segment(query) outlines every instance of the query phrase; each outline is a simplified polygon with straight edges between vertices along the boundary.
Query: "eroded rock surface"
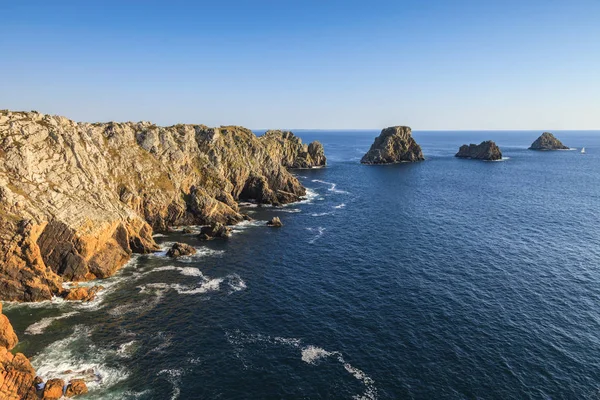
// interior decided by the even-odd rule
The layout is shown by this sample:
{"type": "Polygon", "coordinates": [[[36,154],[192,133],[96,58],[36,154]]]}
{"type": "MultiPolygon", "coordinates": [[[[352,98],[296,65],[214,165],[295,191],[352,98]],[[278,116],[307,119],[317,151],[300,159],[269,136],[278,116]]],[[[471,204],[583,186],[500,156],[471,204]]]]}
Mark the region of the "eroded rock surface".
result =
{"type": "Polygon", "coordinates": [[[236,203],[241,199],[276,205],[296,201],[305,195],[305,188],[285,168],[322,165],[326,163],[321,144],[304,145],[291,133],[272,133],[258,139],[249,129],[233,126],[212,128],[202,125],[180,125],[160,127],[148,122],[129,123],[78,123],[62,117],[30,112],[0,111],[0,277],[0,300],[39,301],[63,294],[62,281],[82,281],[110,276],[130,259],[131,253],[146,253],[159,250],[152,237],[153,231],[166,231],[168,226],[187,225],[234,224],[244,219],[236,203]]]}
{"type": "Polygon", "coordinates": [[[207,226],[202,227],[200,233],[197,237],[201,240],[224,239],[228,239],[231,235],[231,228],[228,227],[218,222],[207,226]]]}
{"type": "Polygon", "coordinates": [[[459,150],[454,157],[493,161],[502,159],[502,154],[500,148],[493,141],[489,140],[488,141],[484,141],[479,144],[462,145],[459,150]]]}
{"type": "Polygon", "coordinates": [[[375,140],[370,149],[361,159],[361,163],[366,164],[390,164],[404,162],[413,162],[425,160],[421,149],[412,136],[411,128],[406,126],[395,126],[383,129],[380,134],[375,140]]]}
{"type": "Polygon", "coordinates": [[[570,148],[566,146],[551,133],[549,132],[544,132],[541,136],[536,139],[528,149],[535,150],[567,150],[570,148]]]}
{"type": "Polygon", "coordinates": [[[282,227],[283,225],[279,217],[274,217],[270,220],[266,222],[268,223],[265,225],[272,227],[282,227]]]}

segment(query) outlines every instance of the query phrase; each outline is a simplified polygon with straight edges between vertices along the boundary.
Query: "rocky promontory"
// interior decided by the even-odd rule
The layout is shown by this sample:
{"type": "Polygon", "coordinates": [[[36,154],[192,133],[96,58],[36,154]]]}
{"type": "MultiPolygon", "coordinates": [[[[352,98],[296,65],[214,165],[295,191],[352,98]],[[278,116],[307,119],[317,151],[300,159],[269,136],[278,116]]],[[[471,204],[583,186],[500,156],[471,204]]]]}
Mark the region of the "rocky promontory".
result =
{"type": "Polygon", "coordinates": [[[425,160],[421,149],[412,136],[410,127],[404,126],[396,126],[383,129],[380,134],[375,140],[370,149],[361,159],[361,163],[366,164],[390,164],[404,162],[412,162],[425,160]]]}
{"type": "Polygon", "coordinates": [[[549,132],[544,132],[541,136],[536,139],[529,148],[531,150],[567,150],[570,148],[566,146],[551,133],[549,132]]]}
{"type": "Polygon", "coordinates": [[[83,281],[110,276],[129,260],[132,253],[146,253],[160,250],[152,238],[153,232],[166,232],[169,226],[190,225],[234,224],[244,219],[237,202],[243,200],[276,205],[296,201],[305,195],[305,188],[286,168],[324,166],[325,160],[320,143],[304,144],[290,132],[269,134],[259,138],[251,130],[236,126],[209,127],[202,125],[178,125],[163,127],[147,122],[79,123],[63,117],[30,112],[0,111],[0,277],[0,300],[39,301],[63,294],[62,281],[83,281]]]}
{"type": "Polygon", "coordinates": [[[502,154],[500,148],[493,141],[489,140],[488,141],[484,141],[479,144],[462,145],[459,150],[454,157],[465,158],[483,160],[493,161],[502,159],[502,154]]]}

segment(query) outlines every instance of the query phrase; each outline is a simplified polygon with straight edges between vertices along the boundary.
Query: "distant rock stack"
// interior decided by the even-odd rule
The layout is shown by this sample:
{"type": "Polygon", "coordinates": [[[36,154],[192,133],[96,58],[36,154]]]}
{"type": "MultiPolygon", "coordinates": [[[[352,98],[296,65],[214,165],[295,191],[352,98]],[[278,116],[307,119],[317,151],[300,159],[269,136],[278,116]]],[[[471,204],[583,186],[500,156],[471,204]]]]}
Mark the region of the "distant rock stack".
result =
{"type": "Polygon", "coordinates": [[[411,135],[411,128],[406,126],[396,126],[383,129],[380,134],[375,140],[370,149],[361,159],[361,163],[366,164],[390,164],[404,162],[413,162],[425,160],[420,147],[411,135]]]}
{"type": "Polygon", "coordinates": [[[488,141],[484,141],[479,144],[462,145],[459,150],[454,157],[465,158],[483,160],[493,161],[502,159],[502,154],[500,148],[493,141],[489,140],[488,141]]]}
{"type": "Polygon", "coordinates": [[[567,150],[570,148],[566,146],[551,133],[549,132],[544,132],[541,136],[536,139],[529,148],[531,150],[567,150]]]}

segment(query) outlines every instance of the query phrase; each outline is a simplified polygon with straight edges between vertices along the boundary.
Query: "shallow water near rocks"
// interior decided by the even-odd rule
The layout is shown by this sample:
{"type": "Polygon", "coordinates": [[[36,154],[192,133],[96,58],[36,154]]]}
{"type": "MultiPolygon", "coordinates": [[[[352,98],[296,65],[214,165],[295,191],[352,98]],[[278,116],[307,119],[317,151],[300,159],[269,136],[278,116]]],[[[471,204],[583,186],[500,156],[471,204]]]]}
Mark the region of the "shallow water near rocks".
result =
{"type": "Polygon", "coordinates": [[[199,254],[173,261],[163,255],[137,256],[114,277],[102,282],[106,289],[98,300],[85,305],[58,300],[40,304],[5,304],[5,310],[20,337],[19,350],[31,357],[39,373],[49,378],[82,376],[90,382],[90,399],[286,398],[447,399],[480,398],[597,398],[600,394],[600,212],[600,132],[556,132],[556,136],[573,148],[587,148],[584,156],[577,151],[537,152],[526,150],[541,132],[414,132],[427,160],[422,163],[364,167],[358,163],[379,132],[301,131],[296,133],[306,142],[317,139],[324,143],[329,162],[328,168],[296,171],[311,195],[305,201],[281,208],[248,206],[247,210],[256,221],[238,226],[228,242],[199,243],[194,235],[170,234],[155,239],[164,246],[179,240],[198,247],[199,254]],[[494,139],[506,158],[500,163],[453,158],[460,145],[494,139]],[[285,227],[278,229],[263,226],[272,216],[279,216],[285,227]]]}

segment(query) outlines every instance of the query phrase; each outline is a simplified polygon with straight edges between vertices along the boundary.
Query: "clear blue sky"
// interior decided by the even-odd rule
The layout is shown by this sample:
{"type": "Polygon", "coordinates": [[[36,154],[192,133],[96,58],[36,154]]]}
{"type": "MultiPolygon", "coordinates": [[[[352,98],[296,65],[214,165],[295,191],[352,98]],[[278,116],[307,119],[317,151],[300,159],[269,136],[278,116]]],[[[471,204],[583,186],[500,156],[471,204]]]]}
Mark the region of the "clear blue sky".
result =
{"type": "Polygon", "coordinates": [[[21,109],[64,115],[79,121],[150,120],[160,124],[187,123],[234,124],[257,128],[380,128],[391,125],[409,125],[416,129],[600,129],[600,0],[414,1],[291,0],[203,1],[0,1],[0,108],[21,109]]]}

